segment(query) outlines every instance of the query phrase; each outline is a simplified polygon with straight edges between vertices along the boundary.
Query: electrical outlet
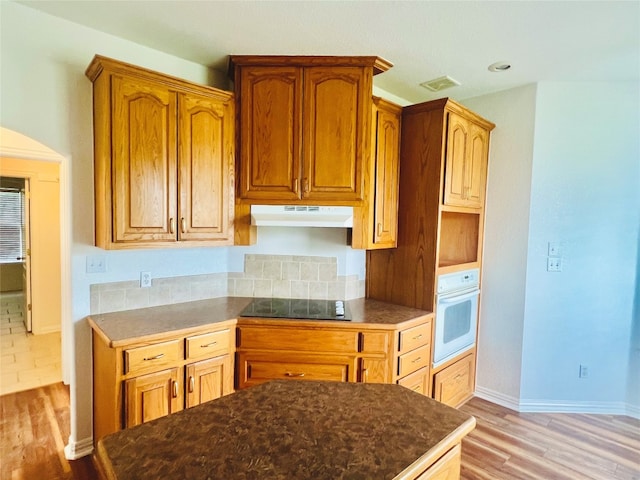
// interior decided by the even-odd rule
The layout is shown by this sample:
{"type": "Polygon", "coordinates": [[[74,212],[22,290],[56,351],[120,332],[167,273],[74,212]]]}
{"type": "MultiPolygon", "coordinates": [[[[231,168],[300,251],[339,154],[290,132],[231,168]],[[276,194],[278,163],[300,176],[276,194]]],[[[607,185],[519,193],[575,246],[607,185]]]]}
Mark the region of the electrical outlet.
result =
{"type": "Polygon", "coordinates": [[[140,272],[140,287],[143,288],[147,288],[152,286],[151,272],[140,272]]]}
{"type": "Polygon", "coordinates": [[[547,271],[550,272],[561,272],[562,270],[562,258],[560,257],[548,257],[547,260],[547,271]]]}
{"type": "Polygon", "coordinates": [[[589,375],[588,366],[586,365],[581,364],[579,367],[579,378],[587,378],[589,375]]]}
{"type": "Polygon", "coordinates": [[[86,273],[102,273],[106,272],[106,257],[103,255],[88,255],[86,258],[86,273]]]}

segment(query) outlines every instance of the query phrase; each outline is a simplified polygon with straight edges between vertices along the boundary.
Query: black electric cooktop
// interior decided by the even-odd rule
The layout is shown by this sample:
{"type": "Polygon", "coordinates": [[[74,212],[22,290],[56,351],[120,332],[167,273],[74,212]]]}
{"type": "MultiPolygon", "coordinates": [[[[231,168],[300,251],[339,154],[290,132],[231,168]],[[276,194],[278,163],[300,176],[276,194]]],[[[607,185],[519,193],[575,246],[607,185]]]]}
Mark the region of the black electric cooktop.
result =
{"type": "Polygon", "coordinates": [[[243,317],[289,318],[296,319],[333,320],[342,321],[350,321],[351,317],[345,302],[340,300],[321,300],[299,299],[273,298],[254,298],[251,302],[239,315],[243,317]]]}

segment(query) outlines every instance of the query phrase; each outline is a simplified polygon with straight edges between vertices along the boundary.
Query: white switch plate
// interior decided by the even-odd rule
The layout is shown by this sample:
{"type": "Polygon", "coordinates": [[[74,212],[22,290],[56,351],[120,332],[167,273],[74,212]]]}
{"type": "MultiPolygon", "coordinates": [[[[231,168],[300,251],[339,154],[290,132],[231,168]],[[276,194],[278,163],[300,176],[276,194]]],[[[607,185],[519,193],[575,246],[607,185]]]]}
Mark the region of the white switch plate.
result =
{"type": "Polygon", "coordinates": [[[560,257],[548,257],[547,260],[547,271],[550,272],[561,272],[562,270],[562,258],[560,257]]]}
{"type": "Polygon", "coordinates": [[[86,273],[102,273],[106,272],[106,259],[105,255],[88,255],[86,258],[86,273]]]}
{"type": "Polygon", "coordinates": [[[561,257],[562,255],[562,251],[561,244],[558,242],[549,242],[548,245],[548,256],[553,257],[561,257]]]}

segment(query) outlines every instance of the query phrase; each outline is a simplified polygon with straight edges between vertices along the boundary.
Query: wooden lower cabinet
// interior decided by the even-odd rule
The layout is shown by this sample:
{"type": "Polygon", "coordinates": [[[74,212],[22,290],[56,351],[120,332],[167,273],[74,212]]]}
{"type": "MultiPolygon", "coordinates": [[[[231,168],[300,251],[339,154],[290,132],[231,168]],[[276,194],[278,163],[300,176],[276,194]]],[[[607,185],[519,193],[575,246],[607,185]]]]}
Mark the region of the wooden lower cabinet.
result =
{"type": "Polygon", "coordinates": [[[419,370],[425,385],[417,390],[426,395],[430,393],[427,379],[429,375],[432,316],[426,316],[422,323],[405,328],[381,330],[352,324],[319,328],[302,322],[298,325],[294,319],[279,323],[273,319],[264,321],[250,320],[245,325],[242,319],[238,320],[236,354],[236,388],[241,389],[273,379],[323,380],[370,383],[399,383],[404,385],[416,381],[412,375],[419,370]],[[407,381],[400,382],[405,376],[407,381]]]}
{"type": "Polygon", "coordinates": [[[307,380],[341,381],[343,382],[354,381],[354,359],[346,356],[330,356],[294,353],[250,352],[241,352],[237,354],[238,388],[244,388],[271,380],[276,379],[307,380]]]}
{"type": "Polygon", "coordinates": [[[475,381],[475,353],[471,353],[441,370],[434,375],[434,399],[453,407],[457,407],[461,405],[473,396],[475,381]]]}
{"type": "Polygon", "coordinates": [[[416,480],[460,480],[461,455],[461,448],[460,444],[457,444],[428,469],[417,477],[416,480]]]}
{"type": "Polygon", "coordinates": [[[230,355],[223,356],[201,361],[187,365],[186,370],[185,389],[186,387],[185,405],[187,409],[205,402],[219,398],[232,392],[233,376],[230,355]]]}
{"type": "Polygon", "coordinates": [[[94,443],[108,434],[153,420],[233,392],[235,320],[223,323],[206,325],[187,336],[170,332],[152,341],[136,338],[114,346],[93,328],[93,411],[94,443]]]}
{"type": "Polygon", "coordinates": [[[125,424],[127,428],[153,420],[177,411],[182,410],[182,390],[180,384],[182,368],[174,368],[130,379],[125,381],[125,413],[126,419],[125,424]]]}

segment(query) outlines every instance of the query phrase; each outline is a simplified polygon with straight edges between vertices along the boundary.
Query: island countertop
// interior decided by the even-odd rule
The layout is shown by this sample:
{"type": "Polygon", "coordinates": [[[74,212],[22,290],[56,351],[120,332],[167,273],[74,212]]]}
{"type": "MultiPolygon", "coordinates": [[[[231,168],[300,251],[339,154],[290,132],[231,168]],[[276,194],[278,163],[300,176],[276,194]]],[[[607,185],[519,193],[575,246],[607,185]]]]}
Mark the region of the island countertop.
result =
{"type": "Polygon", "coordinates": [[[177,480],[233,479],[314,480],[357,479],[414,479],[461,441],[475,426],[475,418],[398,385],[278,380],[259,385],[166,417],[106,436],[98,442],[95,459],[104,478],[112,480],[154,479],[177,480]]]}
{"type": "MultiPolygon", "coordinates": [[[[238,321],[248,324],[257,322],[264,323],[265,318],[239,317],[240,312],[248,305],[252,298],[246,297],[222,297],[211,299],[93,315],[89,316],[89,322],[92,327],[105,341],[111,348],[126,345],[134,341],[152,341],[162,338],[169,332],[180,334],[191,334],[213,324],[224,324],[235,325],[238,321]]],[[[296,324],[348,327],[387,329],[393,330],[401,326],[405,327],[422,322],[431,312],[369,299],[360,298],[346,301],[352,317],[351,321],[305,320],[295,319],[296,324]]],[[[291,324],[291,320],[281,319],[266,319],[272,325],[291,324]]]]}

